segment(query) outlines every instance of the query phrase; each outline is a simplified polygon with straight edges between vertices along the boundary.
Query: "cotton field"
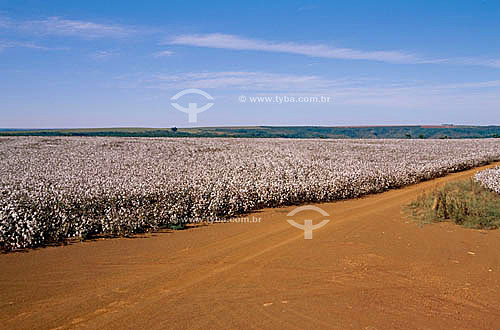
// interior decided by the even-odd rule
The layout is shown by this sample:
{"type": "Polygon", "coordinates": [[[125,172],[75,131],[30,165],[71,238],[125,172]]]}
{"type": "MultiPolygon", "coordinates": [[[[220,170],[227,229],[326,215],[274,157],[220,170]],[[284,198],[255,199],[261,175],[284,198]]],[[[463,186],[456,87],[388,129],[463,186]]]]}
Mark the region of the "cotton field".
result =
{"type": "Polygon", "coordinates": [[[497,166],[497,167],[479,172],[475,175],[475,180],[479,182],[485,187],[499,194],[500,194],[500,167],[497,166]]]}
{"type": "Polygon", "coordinates": [[[338,200],[381,191],[414,183],[500,159],[500,144],[498,140],[320,140],[254,139],[88,138],[2,137],[0,141],[0,247],[5,250],[33,247],[70,238],[87,238],[97,234],[124,235],[152,230],[190,219],[207,219],[233,216],[264,207],[338,200]]]}

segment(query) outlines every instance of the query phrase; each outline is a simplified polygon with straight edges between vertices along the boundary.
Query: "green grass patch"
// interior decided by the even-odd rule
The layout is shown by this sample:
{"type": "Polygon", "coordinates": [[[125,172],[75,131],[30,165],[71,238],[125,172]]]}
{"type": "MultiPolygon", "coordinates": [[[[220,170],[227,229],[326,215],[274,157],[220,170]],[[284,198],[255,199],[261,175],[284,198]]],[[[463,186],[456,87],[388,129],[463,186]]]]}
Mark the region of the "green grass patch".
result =
{"type": "Polygon", "coordinates": [[[409,216],[418,222],[423,223],[430,223],[446,221],[451,221],[459,225],[470,228],[483,229],[495,229],[500,227],[500,195],[488,190],[472,179],[466,179],[449,183],[429,193],[423,194],[405,208],[409,216]]]}

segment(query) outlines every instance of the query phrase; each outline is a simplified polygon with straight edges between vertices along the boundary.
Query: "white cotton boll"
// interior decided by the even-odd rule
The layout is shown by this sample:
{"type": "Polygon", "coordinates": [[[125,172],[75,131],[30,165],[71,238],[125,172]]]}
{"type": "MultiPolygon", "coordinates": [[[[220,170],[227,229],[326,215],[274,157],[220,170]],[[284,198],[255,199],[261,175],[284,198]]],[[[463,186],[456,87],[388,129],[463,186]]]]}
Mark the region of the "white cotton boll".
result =
{"type": "Polygon", "coordinates": [[[99,234],[124,235],[151,230],[180,220],[228,216],[266,207],[350,198],[403,186],[500,159],[500,147],[495,140],[429,140],[423,141],[401,140],[309,140],[277,139],[97,138],[74,138],[19,137],[6,139],[0,137],[0,152],[8,156],[0,159],[0,167],[3,171],[0,177],[0,247],[5,249],[33,247],[47,242],[71,237],[84,238],[99,234]]]}
{"type": "Polygon", "coordinates": [[[477,173],[474,177],[475,180],[488,189],[499,194],[500,194],[500,168],[498,165],[497,167],[490,169],[484,170],[477,173]]]}

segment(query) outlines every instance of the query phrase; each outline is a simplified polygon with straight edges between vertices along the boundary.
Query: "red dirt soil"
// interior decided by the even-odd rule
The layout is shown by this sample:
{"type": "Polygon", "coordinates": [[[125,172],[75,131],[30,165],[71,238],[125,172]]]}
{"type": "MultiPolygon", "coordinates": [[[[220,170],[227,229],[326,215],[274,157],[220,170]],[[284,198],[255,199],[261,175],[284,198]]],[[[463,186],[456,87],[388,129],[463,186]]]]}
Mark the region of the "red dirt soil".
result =
{"type": "MultiPolygon", "coordinates": [[[[331,215],[329,224],[313,231],[313,240],[304,240],[302,231],[287,224],[286,216],[294,207],[263,210],[249,215],[261,218],[261,223],[215,224],[178,232],[160,233],[129,239],[107,239],[0,255],[0,327],[6,329],[326,329],[500,329],[500,232],[467,229],[448,223],[420,226],[404,217],[401,208],[424,191],[451,180],[470,177],[477,169],[359,199],[317,205],[331,215]]],[[[316,223],[325,218],[308,210],[293,217],[297,222],[307,217],[316,223]]]]}

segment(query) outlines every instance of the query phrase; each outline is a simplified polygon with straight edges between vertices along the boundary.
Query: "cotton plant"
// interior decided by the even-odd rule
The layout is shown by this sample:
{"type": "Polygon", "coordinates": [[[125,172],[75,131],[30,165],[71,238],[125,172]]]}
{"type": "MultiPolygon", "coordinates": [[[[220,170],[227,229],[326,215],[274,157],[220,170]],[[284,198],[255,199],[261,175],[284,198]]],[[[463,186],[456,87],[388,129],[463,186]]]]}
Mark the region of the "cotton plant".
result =
{"type": "Polygon", "coordinates": [[[48,137],[0,137],[0,248],[6,250],[35,247],[69,239],[83,239],[99,235],[129,235],[153,230],[186,221],[229,217],[267,207],[331,201],[357,197],[407,185],[441,176],[447,173],[467,169],[500,159],[500,144],[495,140],[314,140],[288,139],[180,138],[48,137]]]}
{"type": "Polygon", "coordinates": [[[499,194],[500,194],[500,167],[498,166],[497,166],[493,168],[481,171],[475,174],[474,179],[478,182],[483,186],[499,194]]]}

